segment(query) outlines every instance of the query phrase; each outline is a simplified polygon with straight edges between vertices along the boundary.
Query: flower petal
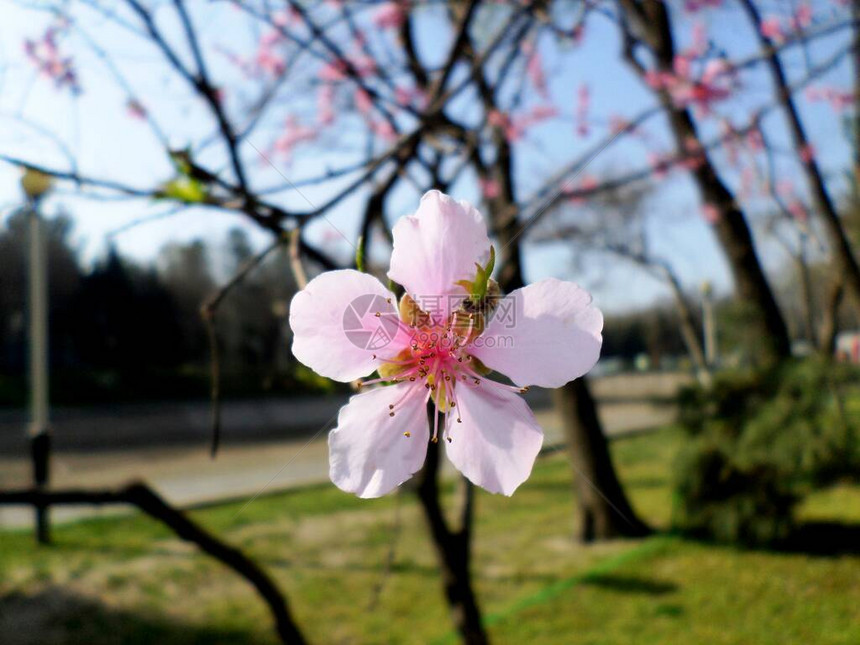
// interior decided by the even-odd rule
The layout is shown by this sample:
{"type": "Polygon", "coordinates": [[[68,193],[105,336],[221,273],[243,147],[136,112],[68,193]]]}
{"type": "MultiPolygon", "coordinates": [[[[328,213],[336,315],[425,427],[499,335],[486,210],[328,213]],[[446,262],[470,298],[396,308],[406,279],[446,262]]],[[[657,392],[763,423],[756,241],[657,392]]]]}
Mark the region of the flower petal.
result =
{"type": "Polygon", "coordinates": [[[421,468],[425,460],[429,435],[424,389],[412,383],[402,383],[396,385],[378,388],[353,396],[340,411],[336,428],[329,433],[330,479],[341,489],[364,498],[372,498],[384,495],[408,479],[421,468]],[[389,416],[391,404],[396,404],[395,415],[389,416]]]}
{"type": "Polygon", "coordinates": [[[527,403],[515,392],[495,387],[485,382],[477,386],[465,383],[458,383],[455,391],[459,413],[462,423],[458,423],[453,419],[454,413],[449,413],[447,418],[451,441],[446,443],[448,457],[457,469],[473,483],[493,493],[500,493],[510,496],[529,476],[543,441],[543,433],[527,403]]]}
{"type": "Polygon", "coordinates": [[[476,339],[467,351],[479,359],[487,366],[507,376],[519,386],[559,387],[589,371],[598,360],[602,343],[603,318],[600,310],[593,306],[591,295],[576,284],[555,279],[547,279],[514,291],[502,301],[482,335],[476,339]]]}
{"type": "Polygon", "coordinates": [[[423,196],[415,215],[402,217],[393,228],[394,243],[388,277],[405,288],[407,293],[414,298],[425,311],[446,320],[456,306],[458,298],[466,295],[464,289],[455,283],[461,280],[473,280],[476,272],[475,262],[486,263],[490,246],[486,225],[480,213],[465,201],[458,201],[434,189],[423,196]]]}
{"type": "Polygon", "coordinates": [[[339,270],[324,273],[311,280],[304,289],[295,295],[291,303],[289,320],[294,336],[292,350],[297,359],[322,376],[345,382],[366,376],[375,370],[379,364],[375,354],[386,357],[393,356],[407,345],[409,335],[401,327],[397,313],[395,296],[373,276],[353,270],[339,270]]]}

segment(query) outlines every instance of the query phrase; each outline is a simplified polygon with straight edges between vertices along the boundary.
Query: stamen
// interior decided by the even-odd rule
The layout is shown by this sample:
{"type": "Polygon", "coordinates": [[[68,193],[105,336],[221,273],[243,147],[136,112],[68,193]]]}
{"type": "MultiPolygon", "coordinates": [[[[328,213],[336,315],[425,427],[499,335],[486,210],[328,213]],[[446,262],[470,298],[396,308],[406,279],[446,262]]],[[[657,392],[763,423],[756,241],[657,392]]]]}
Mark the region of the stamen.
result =
{"type": "MultiPolygon", "coordinates": [[[[523,393],[528,390],[528,388],[508,385],[489,379],[484,379],[482,380],[481,375],[467,367],[461,367],[462,371],[473,379],[475,385],[479,385],[483,382],[497,388],[519,393],[523,393]]],[[[464,381],[466,378],[464,375],[464,381]]]]}

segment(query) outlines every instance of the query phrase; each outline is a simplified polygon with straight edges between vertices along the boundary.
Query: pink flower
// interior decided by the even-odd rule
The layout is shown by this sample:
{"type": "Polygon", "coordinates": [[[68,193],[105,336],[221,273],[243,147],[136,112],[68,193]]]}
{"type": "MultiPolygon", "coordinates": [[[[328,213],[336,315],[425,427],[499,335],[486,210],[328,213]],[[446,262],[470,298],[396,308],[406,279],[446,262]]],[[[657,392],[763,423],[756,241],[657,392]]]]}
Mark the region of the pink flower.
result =
{"type": "Polygon", "coordinates": [[[481,179],[479,183],[480,183],[481,192],[484,198],[489,199],[493,199],[499,196],[501,192],[501,187],[497,179],[490,178],[485,179],[481,179]]]}
{"type": "Polygon", "coordinates": [[[580,205],[586,203],[588,195],[594,191],[599,185],[599,183],[596,177],[592,175],[587,175],[582,178],[579,184],[578,188],[566,191],[568,202],[573,205],[580,205]]]}
{"type": "Polygon", "coordinates": [[[806,3],[802,3],[796,10],[792,22],[796,31],[801,31],[811,26],[813,17],[812,7],[806,3]]]}
{"type": "Polygon", "coordinates": [[[291,162],[293,152],[296,146],[302,143],[314,140],[318,137],[318,132],[315,128],[301,124],[294,115],[289,115],[286,120],[283,133],[274,141],[273,145],[274,151],[280,154],[287,163],[291,162]]]}
{"type": "Polygon", "coordinates": [[[388,2],[381,5],[376,11],[373,17],[373,22],[376,27],[380,29],[397,29],[406,21],[406,13],[399,2],[388,2]]]}
{"type": "Polygon", "coordinates": [[[129,98],[126,104],[126,109],[129,116],[137,120],[145,120],[147,117],[147,111],[143,104],[138,100],[133,98],[129,98]]]}
{"type": "Polygon", "coordinates": [[[341,489],[364,498],[381,497],[407,480],[423,466],[429,442],[444,437],[448,458],[469,480],[491,492],[511,495],[529,476],[544,436],[526,402],[518,395],[528,386],[557,387],[586,373],[597,362],[602,342],[602,316],[585,290],[572,283],[548,279],[517,290],[504,299],[471,297],[480,283],[492,290],[493,285],[476,273],[476,265],[485,268],[490,248],[486,225],[477,209],[433,190],[423,197],[415,215],[403,217],[394,228],[394,244],[388,277],[406,288],[398,306],[394,294],[373,276],[353,270],[330,271],[317,277],[292,299],[289,322],[294,333],[293,352],[297,359],[323,376],[345,382],[379,372],[380,377],[364,384],[383,382],[387,385],[356,394],[340,411],[336,428],[329,434],[330,478],[341,489]],[[509,376],[515,387],[486,378],[491,369],[509,376]],[[431,431],[427,403],[432,400],[436,410],[431,431]],[[498,305],[492,316],[490,304],[498,305]]]}
{"type": "Polygon", "coordinates": [[[548,98],[548,89],[546,77],[543,66],[543,60],[540,53],[532,47],[528,53],[529,55],[527,62],[527,73],[532,84],[539,95],[544,99],[548,98]]]}
{"type": "Polygon", "coordinates": [[[520,139],[523,134],[523,128],[521,123],[514,123],[511,119],[508,114],[495,109],[488,112],[487,117],[487,121],[490,126],[501,129],[509,142],[514,142],[520,139]]]}
{"type": "Polygon", "coordinates": [[[577,94],[576,116],[577,126],[577,134],[581,137],[588,136],[589,132],[588,114],[590,103],[590,91],[588,86],[584,84],[579,87],[577,94]]]}
{"type": "Polygon", "coordinates": [[[825,101],[829,102],[832,108],[838,115],[850,109],[853,105],[855,100],[855,96],[853,92],[849,90],[842,90],[836,87],[809,87],[806,91],[806,97],[810,102],[825,101]]]}
{"type": "Polygon", "coordinates": [[[655,178],[660,179],[666,178],[672,165],[671,160],[664,155],[652,152],[648,152],[648,161],[654,174],[655,178]]]}
{"type": "Polygon", "coordinates": [[[373,101],[369,94],[363,89],[360,88],[356,90],[354,101],[357,112],[366,117],[372,113],[373,109],[373,101]]]}
{"type": "Polygon", "coordinates": [[[684,4],[685,10],[690,13],[694,13],[707,8],[717,8],[721,6],[723,0],[686,0],[684,4]]]}
{"type": "Polygon", "coordinates": [[[762,20],[759,26],[760,33],[766,38],[778,43],[784,42],[786,36],[780,19],[776,16],[769,16],[762,20]]]}
{"type": "Polygon", "coordinates": [[[746,139],[747,146],[754,152],[758,152],[764,150],[764,140],[761,131],[757,126],[749,130],[746,139]]]}
{"type": "Polygon", "coordinates": [[[33,65],[37,67],[42,74],[54,81],[55,86],[58,90],[66,87],[76,96],[82,91],[76,71],[71,57],[63,57],[60,52],[57,40],[61,34],[61,30],[65,28],[65,24],[59,24],[48,28],[39,40],[25,40],[23,46],[25,55],[33,65]]]}
{"type": "Polygon", "coordinates": [[[334,100],[334,86],[327,84],[321,87],[318,93],[317,100],[317,118],[319,125],[324,126],[330,125],[335,121],[334,100]]]}
{"type": "Polygon", "coordinates": [[[713,204],[709,203],[702,204],[702,215],[705,220],[710,224],[715,224],[719,220],[720,216],[720,211],[718,207],[713,204]]]}
{"type": "Polygon", "coordinates": [[[371,120],[370,124],[370,128],[374,135],[387,142],[394,142],[397,138],[397,133],[393,126],[389,121],[381,119],[376,120],[371,120]]]}
{"type": "Polygon", "coordinates": [[[794,199],[786,207],[789,213],[798,223],[803,224],[807,222],[809,217],[806,207],[802,201],[798,199],[794,199]]]}

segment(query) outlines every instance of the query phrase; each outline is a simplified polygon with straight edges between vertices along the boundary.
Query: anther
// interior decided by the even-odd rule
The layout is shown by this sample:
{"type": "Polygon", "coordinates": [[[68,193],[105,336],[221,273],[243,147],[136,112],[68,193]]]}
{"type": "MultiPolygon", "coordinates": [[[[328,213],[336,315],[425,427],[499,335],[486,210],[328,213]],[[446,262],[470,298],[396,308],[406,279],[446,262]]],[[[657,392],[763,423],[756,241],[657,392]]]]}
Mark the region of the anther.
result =
{"type": "Polygon", "coordinates": [[[478,385],[480,384],[480,380],[476,378],[475,380],[474,378],[474,382],[477,386],[478,385]]]}
{"type": "Polygon", "coordinates": [[[389,416],[394,418],[395,414],[393,411],[389,413],[389,416]]]}
{"type": "Polygon", "coordinates": [[[431,441],[434,443],[438,443],[438,438],[435,436],[431,438],[431,441]]]}
{"type": "Polygon", "coordinates": [[[379,312],[377,312],[374,314],[377,318],[381,317],[381,313],[379,312]]]}
{"type": "Polygon", "coordinates": [[[389,406],[388,406],[390,410],[393,410],[394,409],[394,405],[393,404],[389,404],[389,406]]]}
{"type": "Polygon", "coordinates": [[[416,377],[412,376],[414,377],[410,377],[409,381],[414,382],[416,379],[416,377]]]}
{"type": "Polygon", "coordinates": [[[411,433],[407,431],[403,433],[403,436],[407,438],[411,437],[411,433]]]}
{"type": "Polygon", "coordinates": [[[449,435],[449,437],[446,437],[447,441],[450,443],[452,443],[452,439],[449,435]]]}

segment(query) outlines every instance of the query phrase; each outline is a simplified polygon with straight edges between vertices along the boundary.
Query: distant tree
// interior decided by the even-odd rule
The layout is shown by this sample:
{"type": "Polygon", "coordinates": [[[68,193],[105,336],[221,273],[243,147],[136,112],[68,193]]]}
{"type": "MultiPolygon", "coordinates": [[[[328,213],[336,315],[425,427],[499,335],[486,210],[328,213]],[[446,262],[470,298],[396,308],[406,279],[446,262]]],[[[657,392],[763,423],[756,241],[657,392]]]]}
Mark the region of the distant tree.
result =
{"type": "Polygon", "coordinates": [[[205,330],[200,323],[200,310],[204,302],[215,289],[216,281],[212,274],[212,269],[208,248],[202,240],[195,240],[188,244],[172,243],[162,249],[157,260],[158,276],[172,296],[177,308],[177,315],[182,332],[183,344],[187,353],[186,357],[189,361],[200,364],[208,360],[208,343],[205,330]]]}
{"type": "Polygon", "coordinates": [[[83,280],[74,300],[74,338],[81,361],[89,366],[117,371],[122,374],[145,372],[154,368],[177,367],[186,356],[188,349],[184,344],[177,304],[153,271],[137,268],[122,259],[116,249],[111,248],[105,260],[97,265],[83,280]]]}

